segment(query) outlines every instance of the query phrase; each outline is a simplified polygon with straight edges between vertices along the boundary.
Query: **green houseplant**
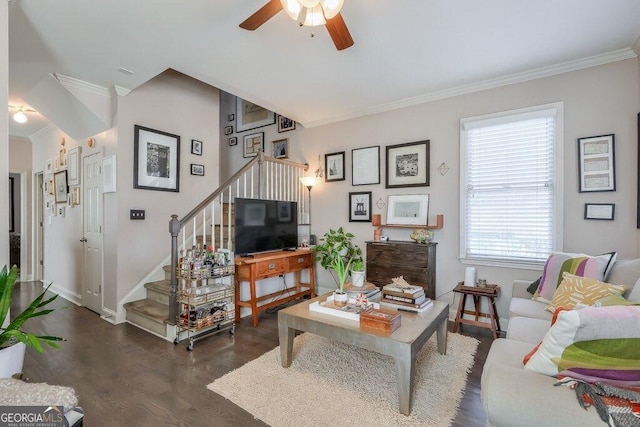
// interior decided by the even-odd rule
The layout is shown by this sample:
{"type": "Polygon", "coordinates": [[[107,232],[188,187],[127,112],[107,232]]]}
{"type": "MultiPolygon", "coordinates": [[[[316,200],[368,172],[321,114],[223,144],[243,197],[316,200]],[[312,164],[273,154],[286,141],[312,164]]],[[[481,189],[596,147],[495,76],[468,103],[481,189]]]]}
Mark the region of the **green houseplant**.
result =
{"type": "Polygon", "coordinates": [[[317,260],[323,268],[335,271],[335,279],[338,286],[337,293],[344,294],[344,286],[350,269],[353,263],[362,262],[362,252],[360,248],[352,242],[354,235],[345,231],[340,226],[337,230],[331,229],[320,239],[321,244],[317,245],[313,249],[317,260]]]}
{"type": "Polygon", "coordinates": [[[352,284],[356,287],[361,287],[364,285],[365,273],[364,263],[361,259],[357,259],[353,261],[351,269],[352,284]]]}
{"type": "Polygon", "coordinates": [[[0,274],[0,326],[0,357],[4,357],[19,371],[7,373],[6,377],[20,371],[22,367],[22,359],[16,364],[10,359],[15,356],[23,358],[25,348],[30,347],[41,353],[43,352],[42,342],[55,348],[59,348],[57,341],[63,341],[61,337],[51,336],[38,336],[23,330],[24,323],[31,318],[45,315],[50,313],[54,310],[43,308],[56,299],[57,295],[45,300],[44,298],[49,286],[32,301],[26,309],[10,322],[9,315],[9,310],[13,296],[13,292],[17,276],[17,269],[14,265],[9,272],[5,265],[0,274]]]}

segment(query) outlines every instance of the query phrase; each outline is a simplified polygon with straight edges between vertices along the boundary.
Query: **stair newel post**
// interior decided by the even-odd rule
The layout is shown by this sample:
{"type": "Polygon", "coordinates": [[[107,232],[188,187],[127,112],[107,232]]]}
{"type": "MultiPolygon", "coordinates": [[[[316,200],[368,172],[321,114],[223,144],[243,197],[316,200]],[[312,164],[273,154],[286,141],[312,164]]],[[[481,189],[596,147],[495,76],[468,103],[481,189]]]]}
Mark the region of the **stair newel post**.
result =
{"type": "Polygon", "coordinates": [[[177,215],[173,214],[169,224],[169,231],[171,235],[171,270],[170,289],[169,312],[168,324],[175,325],[177,320],[177,293],[178,287],[177,276],[178,254],[178,237],[181,227],[180,222],[177,215]]]}

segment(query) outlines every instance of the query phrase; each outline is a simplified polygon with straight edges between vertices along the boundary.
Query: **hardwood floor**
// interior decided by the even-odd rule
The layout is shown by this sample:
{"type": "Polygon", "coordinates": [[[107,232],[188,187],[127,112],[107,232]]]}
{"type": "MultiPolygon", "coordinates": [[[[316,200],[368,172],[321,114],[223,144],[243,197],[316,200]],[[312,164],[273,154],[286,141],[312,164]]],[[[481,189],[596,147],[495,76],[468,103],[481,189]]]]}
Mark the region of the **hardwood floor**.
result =
{"type": "MultiPolygon", "coordinates": [[[[278,346],[277,313],[262,313],[259,328],[252,328],[249,318],[244,318],[236,327],[236,335],[225,332],[197,342],[193,352],[186,351],[186,341],[176,346],[128,324],[112,325],[102,320],[94,313],[59,298],[54,303],[57,311],[44,317],[29,320],[27,330],[38,334],[55,335],[67,338],[60,349],[47,348],[42,355],[29,348],[25,360],[24,371],[30,382],[42,382],[73,387],[85,412],[85,426],[214,426],[218,427],[257,426],[265,425],[237,406],[205,388],[207,384],[278,346]]],[[[490,330],[468,327],[463,331],[481,341],[453,427],[485,426],[485,417],[480,400],[480,377],[483,364],[492,340],[490,330]]],[[[40,282],[22,282],[17,288],[11,313],[19,313],[41,290],[40,282]]]]}

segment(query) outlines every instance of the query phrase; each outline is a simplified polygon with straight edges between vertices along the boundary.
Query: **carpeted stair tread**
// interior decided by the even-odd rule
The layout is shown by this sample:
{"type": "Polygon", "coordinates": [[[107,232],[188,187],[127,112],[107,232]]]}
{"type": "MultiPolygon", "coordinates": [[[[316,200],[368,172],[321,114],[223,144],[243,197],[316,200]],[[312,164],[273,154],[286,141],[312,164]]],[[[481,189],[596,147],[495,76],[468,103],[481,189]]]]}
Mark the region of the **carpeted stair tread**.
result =
{"type": "Polygon", "coordinates": [[[142,300],[134,301],[124,304],[124,307],[128,310],[135,312],[143,316],[159,323],[163,323],[168,318],[169,312],[168,306],[149,299],[144,299],[142,300]]]}
{"type": "Polygon", "coordinates": [[[160,281],[149,282],[144,285],[144,287],[148,290],[152,290],[156,292],[161,293],[170,294],[170,280],[158,280],[160,281]]]}

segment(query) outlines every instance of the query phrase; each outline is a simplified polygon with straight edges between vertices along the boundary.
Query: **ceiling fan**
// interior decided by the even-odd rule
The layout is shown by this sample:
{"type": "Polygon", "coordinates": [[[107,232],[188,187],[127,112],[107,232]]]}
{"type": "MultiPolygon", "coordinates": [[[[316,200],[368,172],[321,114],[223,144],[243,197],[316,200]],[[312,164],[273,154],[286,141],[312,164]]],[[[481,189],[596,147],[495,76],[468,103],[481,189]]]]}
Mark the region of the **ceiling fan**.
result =
{"type": "Polygon", "coordinates": [[[335,45],[338,50],[343,50],[353,45],[354,42],[344,21],[340,13],[343,4],[343,0],[271,0],[239,25],[241,28],[252,31],[258,28],[283,9],[284,9],[291,18],[299,23],[300,26],[312,26],[325,25],[335,45]]]}

